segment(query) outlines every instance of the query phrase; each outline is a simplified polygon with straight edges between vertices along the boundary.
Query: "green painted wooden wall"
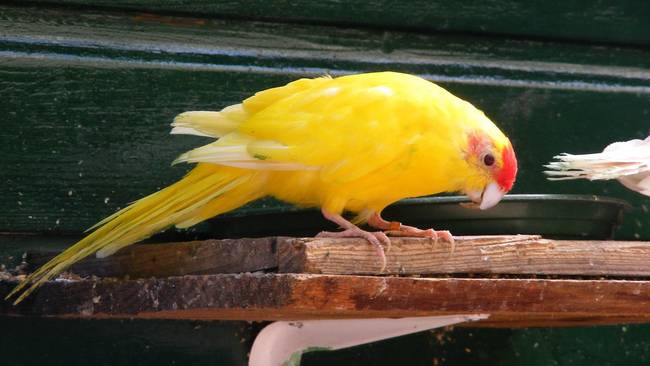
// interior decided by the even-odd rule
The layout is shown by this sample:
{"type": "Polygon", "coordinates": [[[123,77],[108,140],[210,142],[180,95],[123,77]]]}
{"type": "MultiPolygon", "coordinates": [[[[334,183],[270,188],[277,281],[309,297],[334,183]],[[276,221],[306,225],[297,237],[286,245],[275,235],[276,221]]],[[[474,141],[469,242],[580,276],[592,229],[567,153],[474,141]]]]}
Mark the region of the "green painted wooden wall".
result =
{"type": "Polygon", "coordinates": [[[347,1],[325,0],[320,1],[296,0],[270,1],[259,0],[221,1],[199,0],[46,0],[42,3],[88,5],[110,9],[126,9],[194,15],[227,17],[237,19],[260,19],[279,22],[316,23],[351,26],[385,27],[447,33],[466,33],[563,39],[598,41],[632,44],[648,44],[650,40],[650,24],[646,20],[650,14],[650,4],[642,1],[629,0],[567,1],[563,2],[502,0],[473,0],[452,2],[441,0],[353,0],[347,1]]]}
{"type": "MultiPolygon", "coordinates": [[[[571,193],[607,195],[627,199],[634,207],[617,233],[617,238],[650,240],[650,201],[611,182],[547,182],[540,167],[559,151],[596,152],[611,141],[643,137],[650,133],[650,65],[648,8],[643,1],[576,3],[556,5],[538,2],[491,1],[450,4],[438,1],[392,2],[276,1],[272,2],[96,1],[68,0],[53,2],[13,2],[0,6],[0,117],[0,263],[15,263],[26,248],[65,246],[95,221],[183,175],[188,167],[168,165],[179,153],[204,142],[201,138],[169,135],[169,123],[176,114],[190,109],[220,109],[264,88],[277,86],[299,77],[381,70],[413,72],[437,82],[483,109],[512,138],[522,167],[513,193],[571,193]]],[[[64,321],[47,319],[0,319],[0,357],[14,365],[32,365],[55,359],[68,364],[209,364],[244,364],[248,347],[259,326],[235,322],[64,321]]],[[[442,336],[425,333],[334,353],[306,355],[304,364],[397,364],[390,352],[410,355],[410,364],[560,365],[626,365],[647,363],[650,327],[638,326],[564,330],[483,330],[457,329],[442,336]]],[[[201,226],[188,233],[168,233],[166,238],[209,237],[209,226],[201,226]]]]}

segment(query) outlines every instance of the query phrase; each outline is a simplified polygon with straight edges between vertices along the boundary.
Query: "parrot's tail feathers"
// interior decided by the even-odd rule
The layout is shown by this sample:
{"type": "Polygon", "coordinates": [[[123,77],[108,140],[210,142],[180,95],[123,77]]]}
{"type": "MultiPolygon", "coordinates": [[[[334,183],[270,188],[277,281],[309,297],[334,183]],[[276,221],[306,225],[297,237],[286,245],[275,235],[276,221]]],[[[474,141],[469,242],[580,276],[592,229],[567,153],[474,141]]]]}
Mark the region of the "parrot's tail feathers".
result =
{"type": "Polygon", "coordinates": [[[192,213],[192,215],[185,216],[185,219],[176,223],[175,226],[180,229],[188,228],[198,223],[222,213],[233,210],[247,203],[263,197],[265,195],[264,190],[264,184],[267,182],[261,176],[254,173],[244,184],[239,183],[228,188],[217,200],[213,200],[202,206],[192,213]]]}
{"type": "Polygon", "coordinates": [[[603,153],[579,155],[564,154],[553,157],[557,160],[543,166],[552,170],[543,172],[549,176],[548,180],[557,180],[578,179],[601,180],[615,179],[626,176],[650,171],[650,161],[645,158],[640,158],[637,156],[630,156],[615,152],[603,152],[603,153]]]}
{"type": "MultiPolygon", "coordinates": [[[[113,254],[124,247],[146,238],[157,232],[195,215],[197,211],[210,202],[223,195],[246,180],[248,176],[239,177],[220,186],[218,181],[213,182],[216,189],[211,189],[209,184],[203,186],[204,191],[200,192],[195,192],[195,196],[185,195],[181,198],[172,197],[166,204],[154,206],[144,212],[135,221],[138,223],[136,229],[132,231],[134,224],[130,223],[123,228],[115,228],[116,233],[114,237],[119,238],[101,247],[96,253],[97,257],[101,258],[109,256],[113,254]]],[[[194,222],[197,223],[204,220],[194,222]]]]}
{"type": "Polygon", "coordinates": [[[170,134],[185,134],[209,137],[219,138],[233,131],[248,117],[241,104],[238,104],[227,107],[220,111],[190,111],[179,114],[174,120],[172,124],[173,128],[170,134]]]}
{"type": "Polygon", "coordinates": [[[55,277],[76,262],[94,253],[99,257],[107,256],[124,247],[146,238],[159,231],[173,225],[187,227],[215,215],[238,207],[263,195],[262,189],[263,183],[258,173],[238,169],[206,165],[200,165],[185,177],[173,185],[137,201],[130,206],[109,217],[109,220],[102,220],[93,232],[77,243],[64,251],[25,278],[6,298],[10,298],[24,289],[13,304],[18,303],[45,282],[55,277]]]}

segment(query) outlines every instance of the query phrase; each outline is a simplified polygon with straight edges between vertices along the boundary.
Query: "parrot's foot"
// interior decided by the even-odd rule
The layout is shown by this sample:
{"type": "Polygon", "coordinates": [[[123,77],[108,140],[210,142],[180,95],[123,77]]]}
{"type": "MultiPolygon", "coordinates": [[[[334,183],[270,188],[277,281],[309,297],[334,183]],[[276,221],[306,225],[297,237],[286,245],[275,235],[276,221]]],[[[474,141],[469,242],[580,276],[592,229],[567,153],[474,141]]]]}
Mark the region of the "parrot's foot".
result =
{"type": "Polygon", "coordinates": [[[431,229],[421,229],[411,226],[401,225],[398,230],[389,230],[384,232],[389,236],[402,237],[425,237],[432,238],[437,241],[437,240],[441,239],[448,242],[453,243],[454,239],[452,235],[449,231],[444,230],[438,231],[431,229]]]}
{"type": "Polygon", "coordinates": [[[316,237],[343,238],[363,238],[373,245],[381,261],[381,266],[380,273],[385,270],[387,262],[386,253],[390,251],[390,244],[391,246],[390,238],[383,232],[371,232],[365,231],[357,227],[355,227],[339,232],[332,232],[324,231],[319,233],[316,237]],[[383,245],[387,248],[385,250],[383,245]]]}
{"type": "Polygon", "coordinates": [[[375,213],[368,219],[368,224],[373,227],[384,230],[387,236],[402,237],[426,237],[434,239],[436,242],[441,239],[452,244],[452,250],[453,252],[454,239],[451,233],[445,230],[441,231],[437,231],[432,229],[420,229],[415,227],[403,225],[399,222],[390,222],[383,219],[379,214],[375,213]]]}
{"type": "Polygon", "coordinates": [[[390,250],[391,240],[384,232],[369,232],[361,229],[338,214],[332,214],[322,209],[322,213],[325,218],[341,226],[344,230],[340,232],[330,232],[324,231],[319,233],[316,237],[345,238],[363,238],[373,245],[381,261],[381,267],[380,272],[383,272],[386,268],[387,262],[386,255],[390,250]],[[385,251],[383,245],[387,246],[385,251]]]}

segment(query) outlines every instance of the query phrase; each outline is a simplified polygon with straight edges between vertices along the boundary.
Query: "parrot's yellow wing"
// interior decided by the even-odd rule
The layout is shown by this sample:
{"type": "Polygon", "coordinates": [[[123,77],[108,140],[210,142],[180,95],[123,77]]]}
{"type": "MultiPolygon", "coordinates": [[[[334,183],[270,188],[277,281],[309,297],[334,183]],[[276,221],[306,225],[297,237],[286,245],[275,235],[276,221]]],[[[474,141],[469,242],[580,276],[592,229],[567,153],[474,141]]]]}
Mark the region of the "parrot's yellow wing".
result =
{"type": "Polygon", "coordinates": [[[410,90],[421,89],[427,94],[434,92],[446,97],[446,92],[432,84],[408,75],[391,73],[378,73],[374,79],[360,79],[354,77],[306,79],[260,93],[244,102],[243,106],[249,117],[218,141],[189,152],[180,157],[177,162],[206,162],[252,169],[269,170],[303,170],[318,169],[323,180],[334,180],[340,182],[354,180],[390,163],[396,159],[407,158],[409,152],[416,147],[419,140],[430,135],[444,135],[445,131],[442,125],[435,131],[424,115],[438,114],[442,116],[445,111],[431,111],[436,106],[423,106],[410,90]]]}
{"type": "Polygon", "coordinates": [[[201,136],[218,138],[236,130],[240,124],[248,119],[253,115],[266,108],[272,104],[293,94],[314,88],[321,84],[329,82],[332,78],[326,77],[312,79],[301,79],[290,83],[284,86],[268,89],[258,92],[253,96],[247,99],[243,103],[233,105],[225,108],[220,111],[191,111],[182,113],[177,116],[172,124],[172,134],[187,134],[201,136]]]}

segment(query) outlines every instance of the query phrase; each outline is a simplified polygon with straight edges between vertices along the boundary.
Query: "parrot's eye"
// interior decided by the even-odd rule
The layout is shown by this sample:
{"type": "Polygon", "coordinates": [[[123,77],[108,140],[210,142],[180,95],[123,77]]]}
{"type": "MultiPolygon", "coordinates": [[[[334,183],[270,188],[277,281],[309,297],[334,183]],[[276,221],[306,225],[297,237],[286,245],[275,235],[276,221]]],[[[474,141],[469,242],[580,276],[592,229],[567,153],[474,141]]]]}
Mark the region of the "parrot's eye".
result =
{"type": "Polygon", "coordinates": [[[495,163],[495,159],[493,155],[489,154],[486,154],[483,158],[483,163],[487,166],[491,166],[495,163]]]}

